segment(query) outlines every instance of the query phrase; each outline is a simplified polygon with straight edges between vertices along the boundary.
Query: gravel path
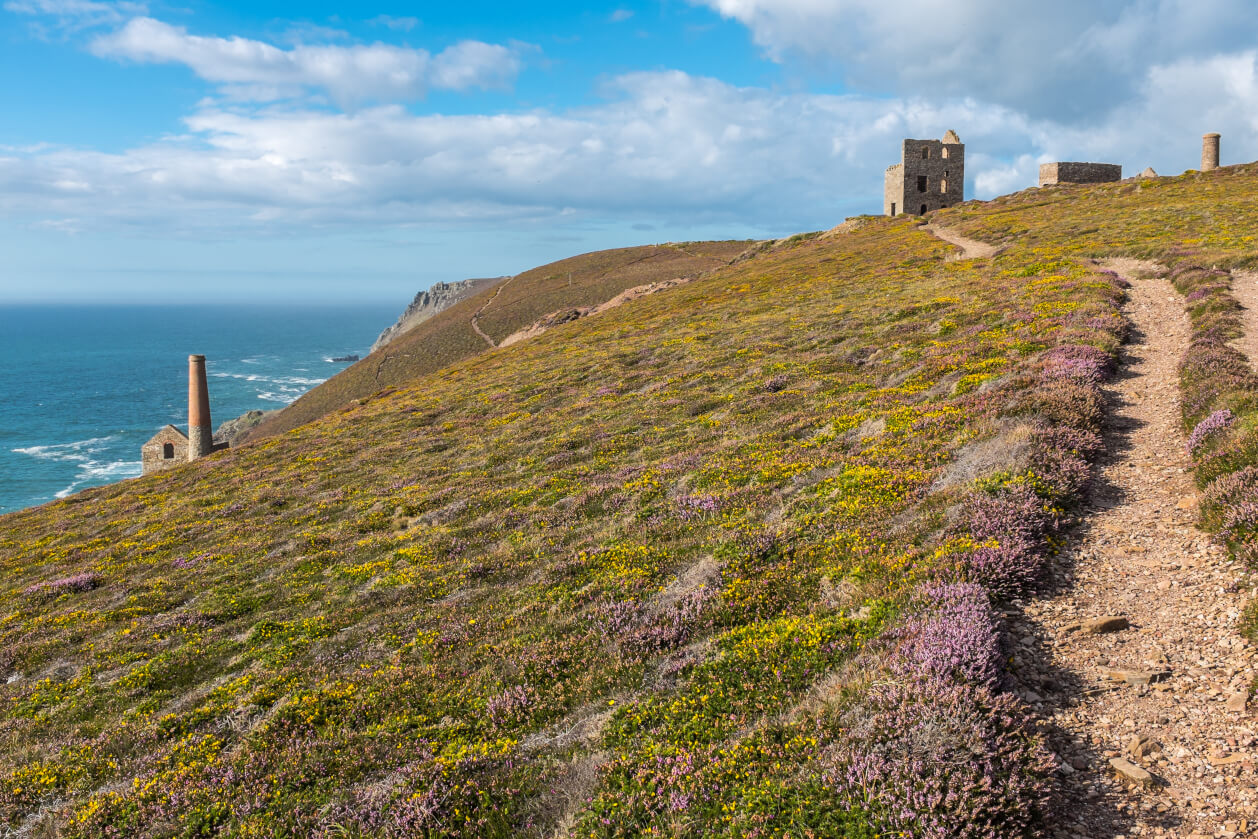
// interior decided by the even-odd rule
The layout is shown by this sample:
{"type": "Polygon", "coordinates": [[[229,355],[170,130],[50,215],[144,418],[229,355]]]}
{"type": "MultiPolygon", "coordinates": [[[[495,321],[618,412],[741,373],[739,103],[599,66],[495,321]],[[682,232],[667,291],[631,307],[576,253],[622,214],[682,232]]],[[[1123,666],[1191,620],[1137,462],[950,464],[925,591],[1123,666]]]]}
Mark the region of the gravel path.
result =
{"type": "Polygon", "coordinates": [[[1258,836],[1255,764],[1258,760],[1258,720],[1240,704],[1254,674],[1255,650],[1238,635],[1235,625],[1250,594],[1243,569],[1195,525],[1197,498],[1180,430],[1177,366],[1190,337],[1182,300],[1165,278],[1139,279],[1141,265],[1130,262],[1107,263],[1134,283],[1125,312],[1136,325],[1136,336],[1125,352],[1123,372],[1108,389],[1114,410],[1109,431],[1111,456],[1102,468],[1084,524],[1073,533],[1054,565],[1055,589],[1049,597],[1025,604],[1011,620],[1016,651],[1012,668],[1019,692],[1038,709],[1047,723],[1066,787],[1068,822],[1054,826],[1054,837],[1198,836],[1209,837],[1258,836]]]}

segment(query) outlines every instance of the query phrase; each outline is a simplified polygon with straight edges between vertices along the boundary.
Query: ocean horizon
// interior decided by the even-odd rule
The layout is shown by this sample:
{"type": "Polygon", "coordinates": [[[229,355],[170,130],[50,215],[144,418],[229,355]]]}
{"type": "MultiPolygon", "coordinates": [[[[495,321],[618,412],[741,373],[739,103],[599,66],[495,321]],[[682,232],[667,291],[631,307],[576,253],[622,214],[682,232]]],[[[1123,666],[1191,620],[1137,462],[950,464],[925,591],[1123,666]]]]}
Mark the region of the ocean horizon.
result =
{"type": "Polygon", "coordinates": [[[348,365],[331,359],[356,354],[365,356],[378,334],[395,320],[402,307],[383,304],[334,305],[228,304],[112,305],[0,304],[0,515],[62,498],[80,490],[141,475],[140,446],[168,422],[186,431],[187,355],[206,354],[213,426],[252,410],[281,408],[348,365]]]}

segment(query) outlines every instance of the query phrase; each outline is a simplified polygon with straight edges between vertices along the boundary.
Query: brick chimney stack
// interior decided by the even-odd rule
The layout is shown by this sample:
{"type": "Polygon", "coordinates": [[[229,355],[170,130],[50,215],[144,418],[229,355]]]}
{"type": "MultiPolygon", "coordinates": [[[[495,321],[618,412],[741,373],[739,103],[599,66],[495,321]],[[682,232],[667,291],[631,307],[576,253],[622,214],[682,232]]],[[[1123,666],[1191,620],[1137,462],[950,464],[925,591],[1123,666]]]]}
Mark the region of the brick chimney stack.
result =
{"type": "Polygon", "coordinates": [[[213,435],[204,355],[189,355],[188,448],[188,460],[194,460],[212,453],[213,435]]]}
{"type": "Polygon", "coordinates": [[[1200,171],[1204,172],[1213,170],[1219,168],[1220,162],[1220,134],[1216,133],[1208,133],[1203,136],[1203,144],[1202,159],[1200,171]]]}

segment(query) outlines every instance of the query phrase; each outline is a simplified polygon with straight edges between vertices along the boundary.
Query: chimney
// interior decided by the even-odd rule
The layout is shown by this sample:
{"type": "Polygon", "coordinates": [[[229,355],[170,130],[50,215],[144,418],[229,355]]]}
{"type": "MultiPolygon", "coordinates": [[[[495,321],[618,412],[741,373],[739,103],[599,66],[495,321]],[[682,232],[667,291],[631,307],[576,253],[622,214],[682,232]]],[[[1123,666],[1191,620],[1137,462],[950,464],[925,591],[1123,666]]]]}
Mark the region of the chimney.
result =
{"type": "Polygon", "coordinates": [[[1208,133],[1203,136],[1202,158],[1200,171],[1204,172],[1213,170],[1219,168],[1220,154],[1220,134],[1216,133],[1208,133]]]}
{"type": "Polygon", "coordinates": [[[188,458],[191,461],[209,454],[212,450],[212,441],[213,435],[204,355],[189,355],[189,364],[188,439],[189,439],[188,458]]]}

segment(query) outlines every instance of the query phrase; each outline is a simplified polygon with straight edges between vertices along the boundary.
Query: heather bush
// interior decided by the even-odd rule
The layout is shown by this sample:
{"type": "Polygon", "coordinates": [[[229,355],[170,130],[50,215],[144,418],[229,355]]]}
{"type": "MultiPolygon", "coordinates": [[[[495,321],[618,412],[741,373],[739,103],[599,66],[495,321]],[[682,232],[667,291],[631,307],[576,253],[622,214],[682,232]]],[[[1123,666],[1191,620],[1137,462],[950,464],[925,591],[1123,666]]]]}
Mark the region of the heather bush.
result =
{"type": "MultiPolygon", "coordinates": [[[[1041,417],[1052,424],[1084,429],[1098,429],[1105,414],[1104,397],[1093,379],[1069,375],[1056,375],[1047,377],[1045,382],[1028,394],[1025,404],[1026,410],[1041,417]]],[[[1072,365],[1086,365],[1086,362],[1061,362],[1072,365]]]]}
{"type": "Polygon", "coordinates": [[[1258,500],[1258,466],[1246,466],[1232,473],[1219,476],[1206,486],[1200,502],[1201,525],[1208,530],[1216,531],[1223,527],[1230,508],[1235,504],[1244,504],[1258,500]]]}
{"type": "Polygon", "coordinates": [[[1189,437],[1186,448],[1190,455],[1195,455],[1199,447],[1211,436],[1230,427],[1235,420],[1235,416],[1230,409],[1222,409],[1212,413],[1194,427],[1189,437]]]}
{"type": "Polygon", "coordinates": [[[965,505],[962,528],[970,534],[979,545],[970,556],[964,573],[969,580],[981,584],[998,596],[1009,597],[1025,593],[1035,587],[1042,575],[1045,555],[1044,537],[1052,523],[1043,500],[1026,484],[1010,484],[993,493],[976,493],[968,499],[965,505]]]}
{"type": "Polygon", "coordinates": [[[58,597],[64,594],[80,593],[90,591],[102,585],[102,577],[94,572],[83,572],[47,582],[38,583],[25,588],[24,594],[33,599],[49,599],[58,597]]]}
{"type": "Polygon", "coordinates": [[[1231,430],[1227,435],[1217,434],[1210,443],[1200,448],[1195,459],[1195,477],[1199,486],[1205,486],[1218,477],[1238,470],[1249,465],[1258,463],[1258,430],[1253,427],[1253,419],[1248,419],[1243,426],[1231,430]]]}
{"type": "Polygon", "coordinates": [[[903,678],[962,682],[997,690],[1002,677],[1001,626],[984,588],[974,583],[932,583],[922,587],[914,599],[910,616],[897,631],[900,641],[891,660],[892,671],[903,678]]]}
{"type": "Polygon", "coordinates": [[[913,679],[875,687],[841,715],[844,738],[834,745],[825,761],[828,782],[868,811],[886,834],[929,839],[1006,839],[1027,834],[1044,825],[1051,813],[1055,762],[1035,732],[1027,714],[1015,698],[972,684],[913,679]]]}

